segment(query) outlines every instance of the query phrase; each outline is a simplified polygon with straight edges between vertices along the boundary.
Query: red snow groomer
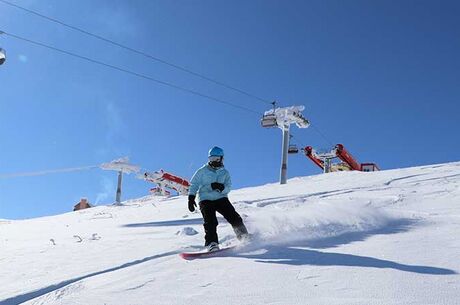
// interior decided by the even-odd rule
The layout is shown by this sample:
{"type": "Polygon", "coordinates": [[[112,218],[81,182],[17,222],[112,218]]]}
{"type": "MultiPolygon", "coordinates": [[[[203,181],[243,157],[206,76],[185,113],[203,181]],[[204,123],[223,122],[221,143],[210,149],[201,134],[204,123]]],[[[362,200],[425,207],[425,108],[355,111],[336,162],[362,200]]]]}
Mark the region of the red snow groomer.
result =
{"type": "Polygon", "coordinates": [[[348,171],[352,170],[369,172],[372,171],[380,171],[379,167],[374,163],[361,163],[357,162],[355,158],[344,148],[343,144],[337,144],[331,151],[327,152],[318,153],[310,146],[305,147],[303,150],[306,156],[326,173],[330,172],[339,171],[348,171]],[[333,159],[339,159],[342,161],[337,163],[333,163],[333,159]]]}
{"type": "Polygon", "coordinates": [[[161,169],[152,173],[146,171],[142,177],[145,180],[156,184],[157,186],[149,190],[151,194],[162,196],[171,196],[171,190],[176,191],[180,195],[187,195],[190,185],[189,181],[185,179],[167,172],[161,169]]]}

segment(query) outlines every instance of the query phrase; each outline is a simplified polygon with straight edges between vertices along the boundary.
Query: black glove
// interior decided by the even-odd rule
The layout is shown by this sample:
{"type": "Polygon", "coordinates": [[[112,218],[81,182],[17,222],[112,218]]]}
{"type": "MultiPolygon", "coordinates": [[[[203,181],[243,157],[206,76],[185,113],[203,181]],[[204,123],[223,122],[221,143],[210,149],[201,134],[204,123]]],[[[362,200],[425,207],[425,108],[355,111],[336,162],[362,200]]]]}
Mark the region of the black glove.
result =
{"type": "Polygon", "coordinates": [[[188,208],[190,212],[194,212],[196,207],[197,207],[197,205],[195,201],[195,197],[197,196],[193,195],[189,195],[188,198],[188,208]]]}
{"type": "Polygon", "coordinates": [[[219,190],[217,191],[222,192],[225,188],[224,184],[216,182],[212,183],[211,184],[211,188],[214,190],[219,190]]]}

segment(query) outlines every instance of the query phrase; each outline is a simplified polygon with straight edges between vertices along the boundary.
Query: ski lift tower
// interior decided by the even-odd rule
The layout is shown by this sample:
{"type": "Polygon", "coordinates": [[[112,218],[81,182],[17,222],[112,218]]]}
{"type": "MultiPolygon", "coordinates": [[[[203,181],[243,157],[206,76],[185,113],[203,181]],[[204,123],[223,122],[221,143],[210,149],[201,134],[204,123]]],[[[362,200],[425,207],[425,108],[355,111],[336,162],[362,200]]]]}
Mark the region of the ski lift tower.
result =
{"type": "Polygon", "coordinates": [[[283,133],[282,142],[282,155],[280,175],[280,184],[286,184],[287,180],[287,161],[289,144],[290,134],[290,125],[295,123],[298,128],[309,128],[310,122],[300,113],[306,108],[303,106],[293,106],[281,108],[276,108],[276,102],[273,103],[274,108],[270,110],[265,112],[261,120],[262,127],[266,128],[277,127],[281,129],[283,133]]]}
{"type": "Polygon", "coordinates": [[[118,173],[118,181],[116,195],[116,200],[115,204],[117,205],[121,205],[121,193],[122,179],[123,173],[127,173],[128,174],[132,173],[139,172],[139,167],[135,165],[130,164],[129,162],[129,158],[128,157],[124,157],[124,158],[117,159],[112,161],[108,163],[104,163],[100,165],[100,168],[106,170],[110,170],[117,171],[118,173]]]}

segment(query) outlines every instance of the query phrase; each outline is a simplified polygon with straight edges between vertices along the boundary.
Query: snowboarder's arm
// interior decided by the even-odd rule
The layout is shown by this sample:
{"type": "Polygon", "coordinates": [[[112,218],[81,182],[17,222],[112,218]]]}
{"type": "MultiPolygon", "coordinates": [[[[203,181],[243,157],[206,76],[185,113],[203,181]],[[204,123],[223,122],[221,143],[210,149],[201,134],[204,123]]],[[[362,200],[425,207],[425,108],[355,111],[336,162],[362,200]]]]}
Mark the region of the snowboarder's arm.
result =
{"type": "Polygon", "coordinates": [[[230,175],[227,170],[224,182],[224,187],[225,185],[224,191],[223,189],[222,194],[226,195],[230,192],[231,188],[231,179],[230,175]]]}
{"type": "Polygon", "coordinates": [[[201,185],[201,171],[199,170],[197,171],[196,171],[191,180],[190,183],[189,193],[187,194],[195,196],[198,191],[201,185]]]}

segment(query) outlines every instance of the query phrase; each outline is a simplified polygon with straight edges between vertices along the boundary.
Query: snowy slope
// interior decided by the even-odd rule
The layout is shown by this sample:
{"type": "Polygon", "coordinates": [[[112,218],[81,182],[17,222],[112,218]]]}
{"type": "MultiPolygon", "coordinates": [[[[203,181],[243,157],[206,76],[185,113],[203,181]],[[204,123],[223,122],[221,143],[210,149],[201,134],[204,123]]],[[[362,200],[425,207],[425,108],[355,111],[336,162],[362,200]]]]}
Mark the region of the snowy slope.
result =
{"type": "MultiPolygon", "coordinates": [[[[184,250],[198,249],[204,243],[200,215],[187,212],[186,197],[164,199],[147,197],[126,202],[124,206],[103,206],[62,215],[19,221],[0,220],[0,304],[87,304],[103,305],[178,304],[297,304],[460,304],[460,162],[370,173],[346,172],[290,179],[287,185],[274,184],[232,191],[230,197],[255,237],[252,243],[224,256],[188,261],[181,259],[177,254],[184,250]]],[[[236,243],[230,226],[222,219],[219,228],[221,243],[236,243]]]]}

